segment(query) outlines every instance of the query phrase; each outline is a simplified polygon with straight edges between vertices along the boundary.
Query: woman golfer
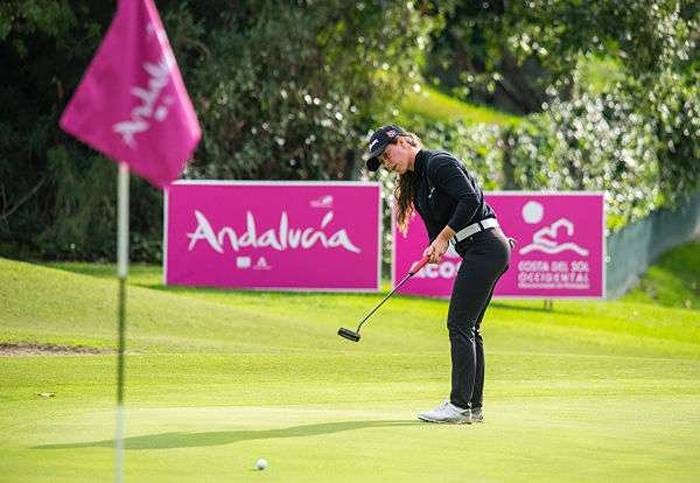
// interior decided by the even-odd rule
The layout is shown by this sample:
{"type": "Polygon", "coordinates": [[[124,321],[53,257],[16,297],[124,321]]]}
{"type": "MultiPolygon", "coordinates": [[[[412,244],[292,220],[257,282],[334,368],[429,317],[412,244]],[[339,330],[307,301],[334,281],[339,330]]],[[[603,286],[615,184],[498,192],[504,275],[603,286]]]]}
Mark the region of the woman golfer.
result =
{"type": "Polygon", "coordinates": [[[475,178],[466,171],[461,162],[448,152],[425,150],[417,136],[389,124],[378,129],[370,138],[367,168],[375,172],[382,164],[387,170],[399,174],[399,181],[394,193],[398,205],[397,222],[401,230],[405,232],[412,213],[417,210],[426,227],[431,242],[424,252],[431,264],[438,264],[451,243],[463,260],[455,280],[450,300],[447,324],[451,348],[452,375],[450,398],[434,409],[418,415],[420,420],[438,423],[467,423],[483,421],[482,404],[484,377],[484,354],[480,325],[490,301],[495,284],[508,267],[511,248],[508,240],[499,227],[494,210],[484,201],[483,194],[475,178]]]}

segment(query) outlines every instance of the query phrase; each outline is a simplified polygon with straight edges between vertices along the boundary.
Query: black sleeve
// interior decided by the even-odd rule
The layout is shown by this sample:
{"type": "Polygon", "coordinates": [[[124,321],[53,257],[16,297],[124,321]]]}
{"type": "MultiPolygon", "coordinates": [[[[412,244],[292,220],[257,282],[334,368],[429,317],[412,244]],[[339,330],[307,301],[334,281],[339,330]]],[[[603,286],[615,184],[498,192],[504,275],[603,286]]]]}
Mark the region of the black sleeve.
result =
{"type": "Polygon", "coordinates": [[[452,156],[440,155],[430,160],[428,174],[433,185],[442,189],[457,203],[453,214],[448,223],[451,229],[457,232],[466,227],[475,215],[480,205],[479,190],[462,168],[459,161],[452,156]]]}

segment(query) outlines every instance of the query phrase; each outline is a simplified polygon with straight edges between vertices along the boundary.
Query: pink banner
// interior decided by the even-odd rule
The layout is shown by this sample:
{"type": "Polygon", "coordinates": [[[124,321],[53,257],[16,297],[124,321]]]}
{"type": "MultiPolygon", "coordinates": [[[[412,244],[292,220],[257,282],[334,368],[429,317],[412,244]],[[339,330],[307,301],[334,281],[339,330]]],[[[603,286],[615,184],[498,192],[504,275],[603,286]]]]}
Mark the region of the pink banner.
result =
{"type": "Polygon", "coordinates": [[[153,0],[120,0],[116,15],[103,41],[60,120],[62,129],[114,160],[127,163],[129,168],[159,188],[178,178],[200,139],[200,128],[153,0]]]}
{"type": "MultiPolygon", "coordinates": [[[[499,192],[485,194],[486,200],[495,209],[500,224],[505,234],[516,239],[518,243],[513,252],[509,271],[500,280],[495,289],[495,297],[530,298],[604,298],[605,277],[604,256],[605,219],[604,214],[604,194],[580,192],[551,193],[499,192]]],[[[436,297],[449,297],[455,277],[462,260],[451,248],[440,264],[427,266],[401,289],[401,293],[436,297]]],[[[412,262],[420,258],[429,241],[421,219],[413,217],[406,238],[393,226],[394,248],[393,278],[395,282],[406,274],[412,262]]]]}
{"type": "Polygon", "coordinates": [[[364,291],[378,291],[380,284],[381,199],[379,183],[325,183],[192,181],[173,183],[166,192],[165,215],[165,284],[172,285],[291,290],[364,291]]]}

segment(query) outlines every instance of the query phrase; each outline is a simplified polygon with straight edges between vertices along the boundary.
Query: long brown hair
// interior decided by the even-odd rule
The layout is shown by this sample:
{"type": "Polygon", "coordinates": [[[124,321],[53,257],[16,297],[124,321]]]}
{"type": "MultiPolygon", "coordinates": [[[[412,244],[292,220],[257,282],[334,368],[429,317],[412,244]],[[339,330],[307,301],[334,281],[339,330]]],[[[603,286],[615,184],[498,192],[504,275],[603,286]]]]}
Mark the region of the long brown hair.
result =
{"type": "MultiPolygon", "coordinates": [[[[403,175],[399,175],[399,181],[394,190],[394,197],[398,206],[397,221],[400,231],[405,235],[407,231],[409,221],[415,209],[413,203],[417,187],[418,178],[414,171],[407,171],[403,175]]],[[[422,147],[422,142],[414,133],[408,133],[401,136],[407,138],[409,144],[415,147],[422,147]]],[[[396,138],[391,142],[396,144],[396,138]]]]}

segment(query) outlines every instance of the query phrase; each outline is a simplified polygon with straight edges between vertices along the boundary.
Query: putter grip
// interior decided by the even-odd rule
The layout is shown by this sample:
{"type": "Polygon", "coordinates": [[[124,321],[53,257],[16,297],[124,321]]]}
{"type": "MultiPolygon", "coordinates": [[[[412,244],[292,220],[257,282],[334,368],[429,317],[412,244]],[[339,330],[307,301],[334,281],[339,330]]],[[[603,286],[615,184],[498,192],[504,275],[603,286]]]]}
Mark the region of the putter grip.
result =
{"type": "Polygon", "coordinates": [[[428,256],[424,257],[418,261],[414,262],[409,271],[409,275],[413,275],[419,271],[427,264],[428,260],[428,256]]]}

